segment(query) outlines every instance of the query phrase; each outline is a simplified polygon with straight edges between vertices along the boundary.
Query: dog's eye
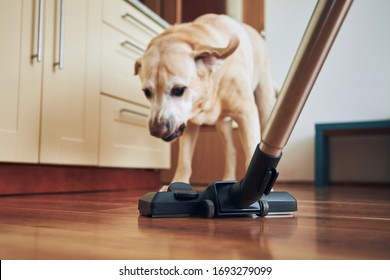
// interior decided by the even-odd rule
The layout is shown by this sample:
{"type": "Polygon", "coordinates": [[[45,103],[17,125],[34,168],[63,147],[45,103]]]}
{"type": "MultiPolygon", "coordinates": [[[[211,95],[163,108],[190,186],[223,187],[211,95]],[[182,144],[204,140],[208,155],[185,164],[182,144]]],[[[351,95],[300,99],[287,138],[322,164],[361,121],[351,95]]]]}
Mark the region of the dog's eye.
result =
{"type": "Polygon", "coordinates": [[[181,97],[184,93],[186,89],[186,87],[175,87],[171,90],[171,94],[172,96],[181,97]]]}
{"type": "Polygon", "coordinates": [[[150,99],[152,97],[152,93],[150,89],[145,88],[144,90],[143,88],[144,95],[145,93],[146,98],[150,99]]]}

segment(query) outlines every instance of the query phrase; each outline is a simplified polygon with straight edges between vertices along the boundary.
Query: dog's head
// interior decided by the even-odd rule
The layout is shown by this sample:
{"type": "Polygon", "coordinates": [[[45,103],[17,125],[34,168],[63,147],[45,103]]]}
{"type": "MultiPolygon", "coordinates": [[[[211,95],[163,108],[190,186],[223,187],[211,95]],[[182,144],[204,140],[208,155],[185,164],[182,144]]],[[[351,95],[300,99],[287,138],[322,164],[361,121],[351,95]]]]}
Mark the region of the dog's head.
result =
{"type": "Polygon", "coordinates": [[[186,41],[162,37],[154,39],[148,47],[143,57],[137,60],[135,64],[135,75],[139,74],[142,84],[142,88],[145,95],[151,104],[151,111],[149,117],[149,128],[151,135],[161,138],[165,141],[171,141],[182,135],[187,123],[192,117],[201,112],[203,104],[209,99],[213,88],[213,76],[224,59],[231,55],[239,45],[239,40],[237,36],[231,37],[227,46],[223,48],[216,48],[211,46],[195,44],[190,44],[186,41]]]}

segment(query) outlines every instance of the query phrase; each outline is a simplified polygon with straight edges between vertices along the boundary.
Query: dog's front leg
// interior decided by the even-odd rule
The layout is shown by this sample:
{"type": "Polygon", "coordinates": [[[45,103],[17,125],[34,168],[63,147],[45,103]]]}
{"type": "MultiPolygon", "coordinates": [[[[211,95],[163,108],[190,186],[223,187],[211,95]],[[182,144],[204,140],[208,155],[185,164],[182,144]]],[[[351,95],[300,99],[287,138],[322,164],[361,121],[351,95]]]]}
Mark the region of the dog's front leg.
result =
{"type": "Polygon", "coordinates": [[[189,183],[192,171],[192,160],[195,147],[198,136],[199,130],[199,125],[194,124],[189,121],[183,135],[179,139],[179,149],[178,162],[175,174],[172,182],[182,182],[189,183]]]}

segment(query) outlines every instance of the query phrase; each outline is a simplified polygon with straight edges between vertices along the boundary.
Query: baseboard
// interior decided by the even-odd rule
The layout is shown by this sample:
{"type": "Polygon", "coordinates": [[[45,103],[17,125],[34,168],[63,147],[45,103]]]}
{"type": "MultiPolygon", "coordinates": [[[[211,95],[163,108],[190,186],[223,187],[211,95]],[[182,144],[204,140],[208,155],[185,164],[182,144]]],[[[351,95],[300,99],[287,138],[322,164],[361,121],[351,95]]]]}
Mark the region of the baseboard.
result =
{"type": "Polygon", "coordinates": [[[66,166],[30,164],[18,164],[0,163],[0,195],[25,194],[47,193],[70,192],[95,191],[136,189],[156,189],[160,184],[160,172],[154,170],[92,167],[76,166],[66,166]]]}

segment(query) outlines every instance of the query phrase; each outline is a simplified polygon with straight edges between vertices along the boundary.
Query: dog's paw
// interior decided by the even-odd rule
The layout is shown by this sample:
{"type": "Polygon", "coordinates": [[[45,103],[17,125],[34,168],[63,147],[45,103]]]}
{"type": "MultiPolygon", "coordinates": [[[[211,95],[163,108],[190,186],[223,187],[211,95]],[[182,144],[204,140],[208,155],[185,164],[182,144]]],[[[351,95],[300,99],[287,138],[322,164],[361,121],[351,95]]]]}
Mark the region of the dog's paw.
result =
{"type": "Polygon", "coordinates": [[[167,192],[169,187],[168,185],[166,185],[162,186],[159,190],[159,192],[167,192]]]}

